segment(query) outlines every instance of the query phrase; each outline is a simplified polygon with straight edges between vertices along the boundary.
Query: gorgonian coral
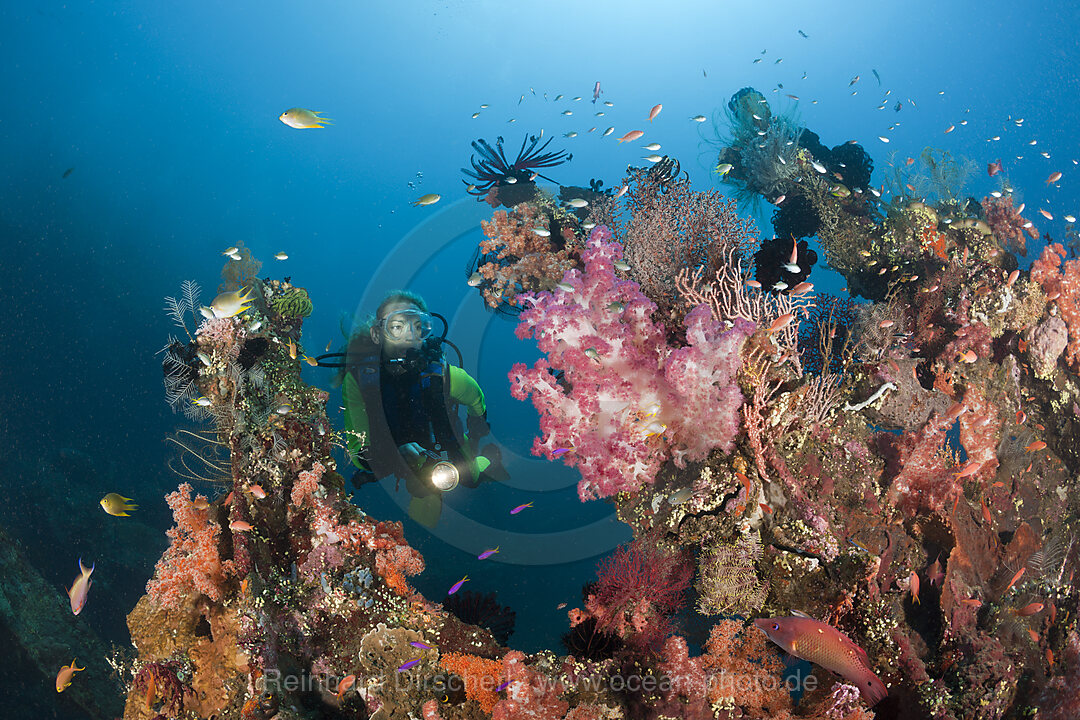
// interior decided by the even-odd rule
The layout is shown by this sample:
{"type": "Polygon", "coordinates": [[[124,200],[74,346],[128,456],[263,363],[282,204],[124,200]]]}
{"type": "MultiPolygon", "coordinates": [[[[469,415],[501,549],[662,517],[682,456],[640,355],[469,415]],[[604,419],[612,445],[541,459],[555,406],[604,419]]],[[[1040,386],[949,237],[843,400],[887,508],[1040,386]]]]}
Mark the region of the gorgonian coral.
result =
{"type": "Polygon", "coordinates": [[[749,259],[760,240],[753,220],[738,215],[736,203],[716,191],[700,192],[692,190],[688,179],[674,180],[665,175],[651,175],[647,170],[633,169],[624,181],[628,188],[625,206],[618,210],[597,213],[593,219],[610,224],[614,238],[622,243],[632,278],[639,283],[644,294],[657,305],[660,318],[678,323],[686,311],[675,287],[675,279],[684,268],[699,268],[710,277],[733,257],[749,259]]]}
{"type": "Polygon", "coordinates": [[[612,632],[623,639],[638,645],[649,645],[663,640],[671,630],[669,618],[679,610],[693,575],[693,569],[686,556],[661,550],[639,540],[619,548],[602,562],[598,570],[598,579],[586,601],[586,607],[590,616],[596,618],[598,629],[612,632]]]}

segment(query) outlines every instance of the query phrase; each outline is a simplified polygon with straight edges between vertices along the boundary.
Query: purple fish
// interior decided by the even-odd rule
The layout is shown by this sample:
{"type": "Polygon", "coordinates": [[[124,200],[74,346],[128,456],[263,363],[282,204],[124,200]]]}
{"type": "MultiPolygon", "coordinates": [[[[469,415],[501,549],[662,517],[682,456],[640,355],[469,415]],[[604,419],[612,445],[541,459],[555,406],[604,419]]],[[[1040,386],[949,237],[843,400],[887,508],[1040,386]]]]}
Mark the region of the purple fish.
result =
{"type": "Polygon", "coordinates": [[[425,643],[418,641],[413,641],[409,644],[415,648],[426,649],[433,649],[433,647],[425,643]]]}
{"type": "Polygon", "coordinates": [[[479,560],[486,559],[499,552],[499,548],[498,546],[495,548],[486,550],[477,556],[479,560]]]}
{"type": "Polygon", "coordinates": [[[558,448],[551,452],[552,457],[557,457],[560,455],[569,451],[569,448],[558,448]]]}
{"type": "Polygon", "coordinates": [[[459,581],[452,586],[448,592],[448,595],[451,595],[455,593],[461,588],[463,584],[469,580],[468,576],[466,575],[459,581]]]}
{"type": "Polygon", "coordinates": [[[593,92],[593,96],[592,103],[596,104],[595,103],[599,97],[601,93],[601,86],[600,81],[596,81],[593,92]]]}
{"type": "Polygon", "coordinates": [[[526,508],[532,507],[532,500],[530,502],[520,505],[511,510],[510,514],[514,515],[517,514],[526,508]]]}
{"type": "Polygon", "coordinates": [[[400,672],[404,671],[416,665],[420,662],[420,659],[416,659],[405,662],[397,668],[397,671],[400,672]]]}
{"type": "Polygon", "coordinates": [[[510,681],[508,680],[499,685],[495,690],[495,692],[499,692],[505,689],[510,683],[510,681]]]}

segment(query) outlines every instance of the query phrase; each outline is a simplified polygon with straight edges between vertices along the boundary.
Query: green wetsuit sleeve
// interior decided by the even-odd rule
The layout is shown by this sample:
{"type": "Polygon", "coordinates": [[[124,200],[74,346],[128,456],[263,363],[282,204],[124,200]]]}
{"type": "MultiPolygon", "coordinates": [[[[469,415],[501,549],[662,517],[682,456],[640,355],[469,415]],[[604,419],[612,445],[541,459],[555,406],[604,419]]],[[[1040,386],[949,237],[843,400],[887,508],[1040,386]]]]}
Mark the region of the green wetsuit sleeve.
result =
{"type": "Polygon", "coordinates": [[[369,425],[364,400],[358,384],[351,374],[347,374],[342,385],[342,393],[345,407],[344,418],[347,435],[346,442],[352,462],[358,467],[363,467],[358,459],[366,452],[369,425]]]}
{"type": "Polygon", "coordinates": [[[450,396],[458,403],[466,406],[470,415],[481,416],[487,411],[483,392],[475,380],[465,371],[461,368],[449,365],[450,385],[450,396]]]}

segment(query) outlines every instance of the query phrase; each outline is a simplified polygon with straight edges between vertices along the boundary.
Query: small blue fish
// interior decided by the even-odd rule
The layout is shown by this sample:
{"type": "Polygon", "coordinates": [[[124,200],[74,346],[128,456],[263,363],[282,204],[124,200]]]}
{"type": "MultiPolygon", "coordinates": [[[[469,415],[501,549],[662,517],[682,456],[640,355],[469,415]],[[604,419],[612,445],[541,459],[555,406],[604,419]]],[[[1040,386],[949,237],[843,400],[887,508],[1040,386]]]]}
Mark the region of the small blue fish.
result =
{"type": "Polygon", "coordinates": [[[406,662],[401,665],[397,668],[397,671],[400,672],[404,671],[416,665],[420,662],[420,659],[415,659],[406,662]]]}
{"type": "Polygon", "coordinates": [[[495,692],[499,692],[505,689],[510,683],[510,681],[509,680],[500,684],[495,690],[495,692]]]}
{"type": "Polygon", "coordinates": [[[452,586],[448,592],[448,595],[451,595],[455,593],[461,588],[463,584],[469,580],[468,576],[466,575],[459,581],[452,586]]]}
{"type": "Polygon", "coordinates": [[[496,548],[486,550],[476,557],[480,560],[486,559],[499,552],[499,548],[497,545],[496,548]]]}
{"type": "Polygon", "coordinates": [[[425,643],[418,641],[413,641],[409,644],[415,648],[426,649],[434,649],[433,647],[425,643]]]}
{"type": "Polygon", "coordinates": [[[514,515],[518,513],[527,508],[532,507],[532,500],[530,502],[520,505],[511,510],[510,514],[514,515]]]}
{"type": "Polygon", "coordinates": [[[875,555],[871,551],[861,544],[849,537],[847,539],[850,544],[855,547],[870,555],[875,555]]]}

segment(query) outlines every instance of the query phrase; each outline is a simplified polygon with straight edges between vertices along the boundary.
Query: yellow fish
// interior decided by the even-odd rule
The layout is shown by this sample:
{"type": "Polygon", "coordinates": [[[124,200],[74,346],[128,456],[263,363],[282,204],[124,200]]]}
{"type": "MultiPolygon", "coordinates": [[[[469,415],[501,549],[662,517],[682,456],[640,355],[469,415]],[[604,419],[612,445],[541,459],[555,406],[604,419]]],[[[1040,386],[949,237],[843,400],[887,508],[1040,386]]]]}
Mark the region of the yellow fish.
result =
{"type": "Polygon", "coordinates": [[[111,515],[123,517],[128,516],[130,511],[134,511],[138,509],[138,504],[129,504],[132,499],[124,497],[116,493],[109,493],[100,500],[100,504],[104,511],[111,515]]]}
{"type": "Polygon", "coordinates": [[[437,202],[441,199],[441,195],[434,193],[430,193],[422,196],[411,204],[415,206],[424,206],[431,205],[437,202]]]}
{"type": "Polygon", "coordinates": [[[72,678],[75,672],[85,670],[85,668],[78,668],[75,663],[75,658],[69,666],[62,666],[56,678],[56,682],[55,686],[58,693],[61,692],[71,684],[72,678]]]}
{"type": "Polygon", "coordinates": [[[250,294],[244,287],[235,291],[219,294],[212,302],[210,308],[215,318],[221,318],[232,317],[246,311],[250,306],[250,294]]]}
{"type": "Polygon", "coordinates": [[[321,123],[334,123],[329,119],[320,117],[321,111],[313,111],[298,107],[292,108],[282,113],[279,118],[282,122],[291,127],[297,129],[323,128],[326,126],[321,123]]]}

